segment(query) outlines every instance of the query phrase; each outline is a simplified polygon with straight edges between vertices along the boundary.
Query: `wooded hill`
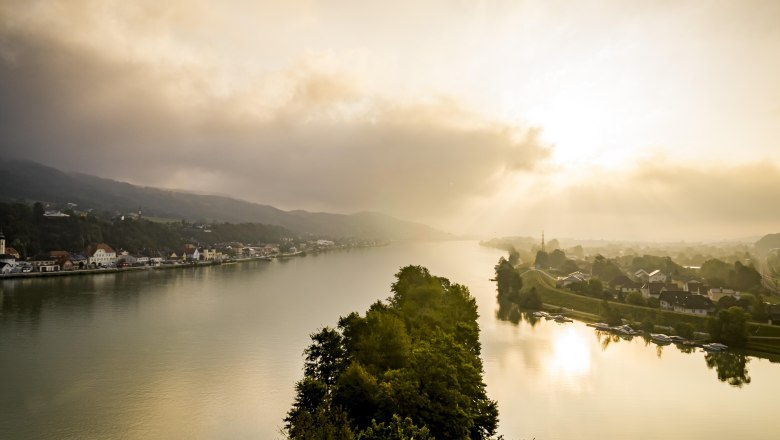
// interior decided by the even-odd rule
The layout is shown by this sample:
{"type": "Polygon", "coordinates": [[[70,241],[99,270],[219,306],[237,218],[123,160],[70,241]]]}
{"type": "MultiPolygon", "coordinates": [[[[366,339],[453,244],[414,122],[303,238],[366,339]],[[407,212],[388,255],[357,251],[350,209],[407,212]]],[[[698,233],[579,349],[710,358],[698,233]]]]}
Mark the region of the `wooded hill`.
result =
{"type": "Polygon", "coordinates": [[[196,194],[135,185],[85,174],[63,172],[54,168],[27,161],[0,160],[0,173],[3,177],[0,187],[0,201],[20,201],[30,204],[36,200],[61,205],[76,203],[79,209],[90,209],[109,212],[136,212],[141,208],[146,216],[210,223],[219,222],[242,223],[257,223],[284,227],[301,234],[311,234],[332,238],[350,238],[392,240],[427,239],[446,239],[452,236],[422,224],[404,221],[390,216],[374,212],[361,212],[347,215],[298,210],[286,211],[269,206],[222,196],[196,194]]]}

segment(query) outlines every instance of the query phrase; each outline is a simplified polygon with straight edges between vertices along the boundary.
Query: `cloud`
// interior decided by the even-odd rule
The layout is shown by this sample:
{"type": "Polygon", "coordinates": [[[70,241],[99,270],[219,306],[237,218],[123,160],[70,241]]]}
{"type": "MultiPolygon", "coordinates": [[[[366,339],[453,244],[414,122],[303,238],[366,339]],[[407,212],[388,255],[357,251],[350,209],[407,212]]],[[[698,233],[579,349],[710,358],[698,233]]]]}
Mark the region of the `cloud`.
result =
{"type": "Polygon", "coordinates": [[[598,169],[579,179],[556,189],[540,190],[515,200],[505,217],[512,222],[500,221],[494,227],[505,233],[534,233],[544,229],[552,236],[633,240],[711,240],[753,237],[780,230],[780,167],[770,161],[756,161],[744,163],[703,162],[697,163],[679,163],[668,157],[656,157],[638,162],[622,171],[598,169]]]}
{"type": "Polygon", "coordinates": [[[362,80],[345,69],[303,59],[280,71],[257,74],[247,81],[223,87],[208,65],[149,62],[132,57],[123,58],[91,45],[59,39],[38,31],[5,28],[0,41],[0,105],[3,154],[35,160],[59,167],[142,184],[229,195],[284,207],[350,212],[371,209],[420,220],[437,221],[469,199],[492,191],[503,175],[532,171],[549,156],[549,149],[539,141],[538,132],[488,120],[447,97],[427,97],[408,102],[372,92],[360,84],[362,80]]]}

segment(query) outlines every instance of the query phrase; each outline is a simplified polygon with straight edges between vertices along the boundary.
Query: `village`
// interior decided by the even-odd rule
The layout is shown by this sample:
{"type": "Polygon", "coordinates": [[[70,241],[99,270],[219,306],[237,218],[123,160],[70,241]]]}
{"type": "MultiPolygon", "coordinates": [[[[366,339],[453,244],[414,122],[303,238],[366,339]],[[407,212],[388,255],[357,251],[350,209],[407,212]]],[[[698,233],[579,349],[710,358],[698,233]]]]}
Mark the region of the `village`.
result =
{"type": "Polygon", "coordinates": [[[6,237],[0,229],[0,276],[9,275],[37,274],[115,269],[170,266],[188,264],[217,264],[248,259],[267,259],[302,255],[308,252],[320,252],[346,246],[330,240],[323,239],[282,243],[268,243],[246,244],[238,242],[216,243],[208,245],[200,244],[187,244],[175,249],[147,249],[137,252],[114,248],[107,243],[91,243],[82,250],[65,250],[57,249],[23,259],[19,251],[6,245],[6,237]]]}

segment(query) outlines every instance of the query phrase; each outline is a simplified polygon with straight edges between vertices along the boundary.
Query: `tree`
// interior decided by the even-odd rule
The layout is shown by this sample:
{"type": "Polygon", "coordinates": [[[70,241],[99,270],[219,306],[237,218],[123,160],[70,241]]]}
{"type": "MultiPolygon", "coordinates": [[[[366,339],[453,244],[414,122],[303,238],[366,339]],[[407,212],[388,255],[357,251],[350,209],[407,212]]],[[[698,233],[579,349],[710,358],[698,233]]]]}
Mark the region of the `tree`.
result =
{"type": "Polygon", "coordinates": [[[627,296],[625,301],[629,304],[640,306],[645,306],[646,302],[641,293],[637,292],[630,292],[627,296]]]}
{"type": "Polygon", "coordinates": [[[522,279],[516,269],[505,259],[501,257],[498,263],[494,268],[498,294],[497,295],[499,302],[509,302],[517,304],[523,284],[522,279]]]}
{"type": "Polygon", "coordinates": [[[684,322],[679,322],[674,325],[675,332],[680,336],[687,339],[692,339],[694,335],[695,328],[692,324],[684,322]]]}
{"type": "Polygon", "coordinates": [[[549,253],[548,258],[548,263],[550,267],[557,268],[561,268],[566,261],[566,254],[561,249],[556,249],[549,253]]]}
{"type": "Polygon", "coordinates": [[[542,309],[542,301],[536,289],[536,287],[532,287],[529,291],[520,295],[520,298],[517,304],[519,307],[529,309],[542,309]]]}
{"type": "Polygon", "coordinates": [[[716,316],[710,319],[708,325],[711,338],[715,341],[723,343],[730,346],[739,347],[744,347],[748,338],[747,323],[750,316],[746,311],[739,307],[734,306],[724,310],[720,310],[716,316]]]}
{"type": "Polygon", "coordinates": [[[613,326],[622,324],[622,319],[623,317],[619,310],[615,307],[612,307],[605,299],[600,306],[600,316],[605,320],[607,324],[613,326]]]}
{"type": "Polygon", "coordinates": [[[549,258],[549,257],[548,253],[542,250],[539,250],[536,255],[534,265],[538,268],[545,268],[550,267],[549,258]]]}
{"type": "Polygon", "coordinates": [[[624,275],[622,271],[614,262],[599,255],[595,259],[592,268],[592,275],[603,280],[611,280],[619,276],[624,275]]]}
{"type": "MultiPolygon", "coordinates": [[[[422,266],[406,266],[399,271],[392,286],[393,296],[386,302],[372,304],[364,317],[355,312],[339,319],[338,330],[326,328],[312,335],[312,343],[305,352],[304,379],[297,383],[295,401],[286,419],[285,430],[291,439],[452,438],[487,439],[496,432],[498,415],[496,403],[488,399],[483,381],[476,302],[466,287],[432,275],[422,266]]],[[[512,268],[504,272],[511,287],[516,271],[504,260],[496,266],[512,268]]]]}
{"type": "Polygon", "coordinates": [[[333,385],[343,369],[346,358],[346,353],[343,346],[343,339],[340,333],[330,327],[325,327],[320,332],[310,335],[313,342],[305,351],[306,360],[304,370],[306,376],[319,381],[329,386],[333,385]]]}

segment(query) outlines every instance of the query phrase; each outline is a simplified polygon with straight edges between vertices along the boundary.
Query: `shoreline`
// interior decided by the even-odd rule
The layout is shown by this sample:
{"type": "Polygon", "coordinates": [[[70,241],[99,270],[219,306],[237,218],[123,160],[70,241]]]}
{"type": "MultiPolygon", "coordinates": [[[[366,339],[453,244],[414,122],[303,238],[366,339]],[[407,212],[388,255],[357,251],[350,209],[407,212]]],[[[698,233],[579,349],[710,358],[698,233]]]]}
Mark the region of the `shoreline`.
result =
{"type": "MultiPolygon", "coordinates": [[[[543,302],[543,310],[562,310],[573,318],[585,322],[594,322],[603,318],[599,315],[598,308],[601,300],[569,292],[550,285],[540,274],[545,273],[535,270],[530,270],[521,275],[525,284],[523,290],[535,287],[543,302]]],[[[610,302],[609,304],[637,321],[637,316],[651,317],[656,325],[662,325],[671,326],[679,322],[687,322],[701,329],[710,317],[692,315],[671,311],[638,306],[622,303],[610,302]]],[[[776,356],[780,354],[780,326],[771,326],[766,324],[748,321],[748,329],[750,336],[745,347],[736,351],[776,356]]]]}
{"type": "Polygon", "coordinates": [[[156,266],[146,266],[119,268],[87,269],[77,270],[63,270],[51,272],[41,272],[13,273],[0,275],[0,282],[8,280],[76,276],[82,276],[131,272],[139,272],[153,270],[170,270],[238,264],[256,261],[262,261],[271,262],[276,259],[282,259],[304,257],[308,255],[317,255],[331,252],[364,248],[384,246],[385,245],[376,245],[372,246],[359,246],[312,251],[300,251],[293,253],[270,256],[250,257],[239,258],[222,261],[215,261],[191,262],[176,264],[163,264],[156,266]]]}

